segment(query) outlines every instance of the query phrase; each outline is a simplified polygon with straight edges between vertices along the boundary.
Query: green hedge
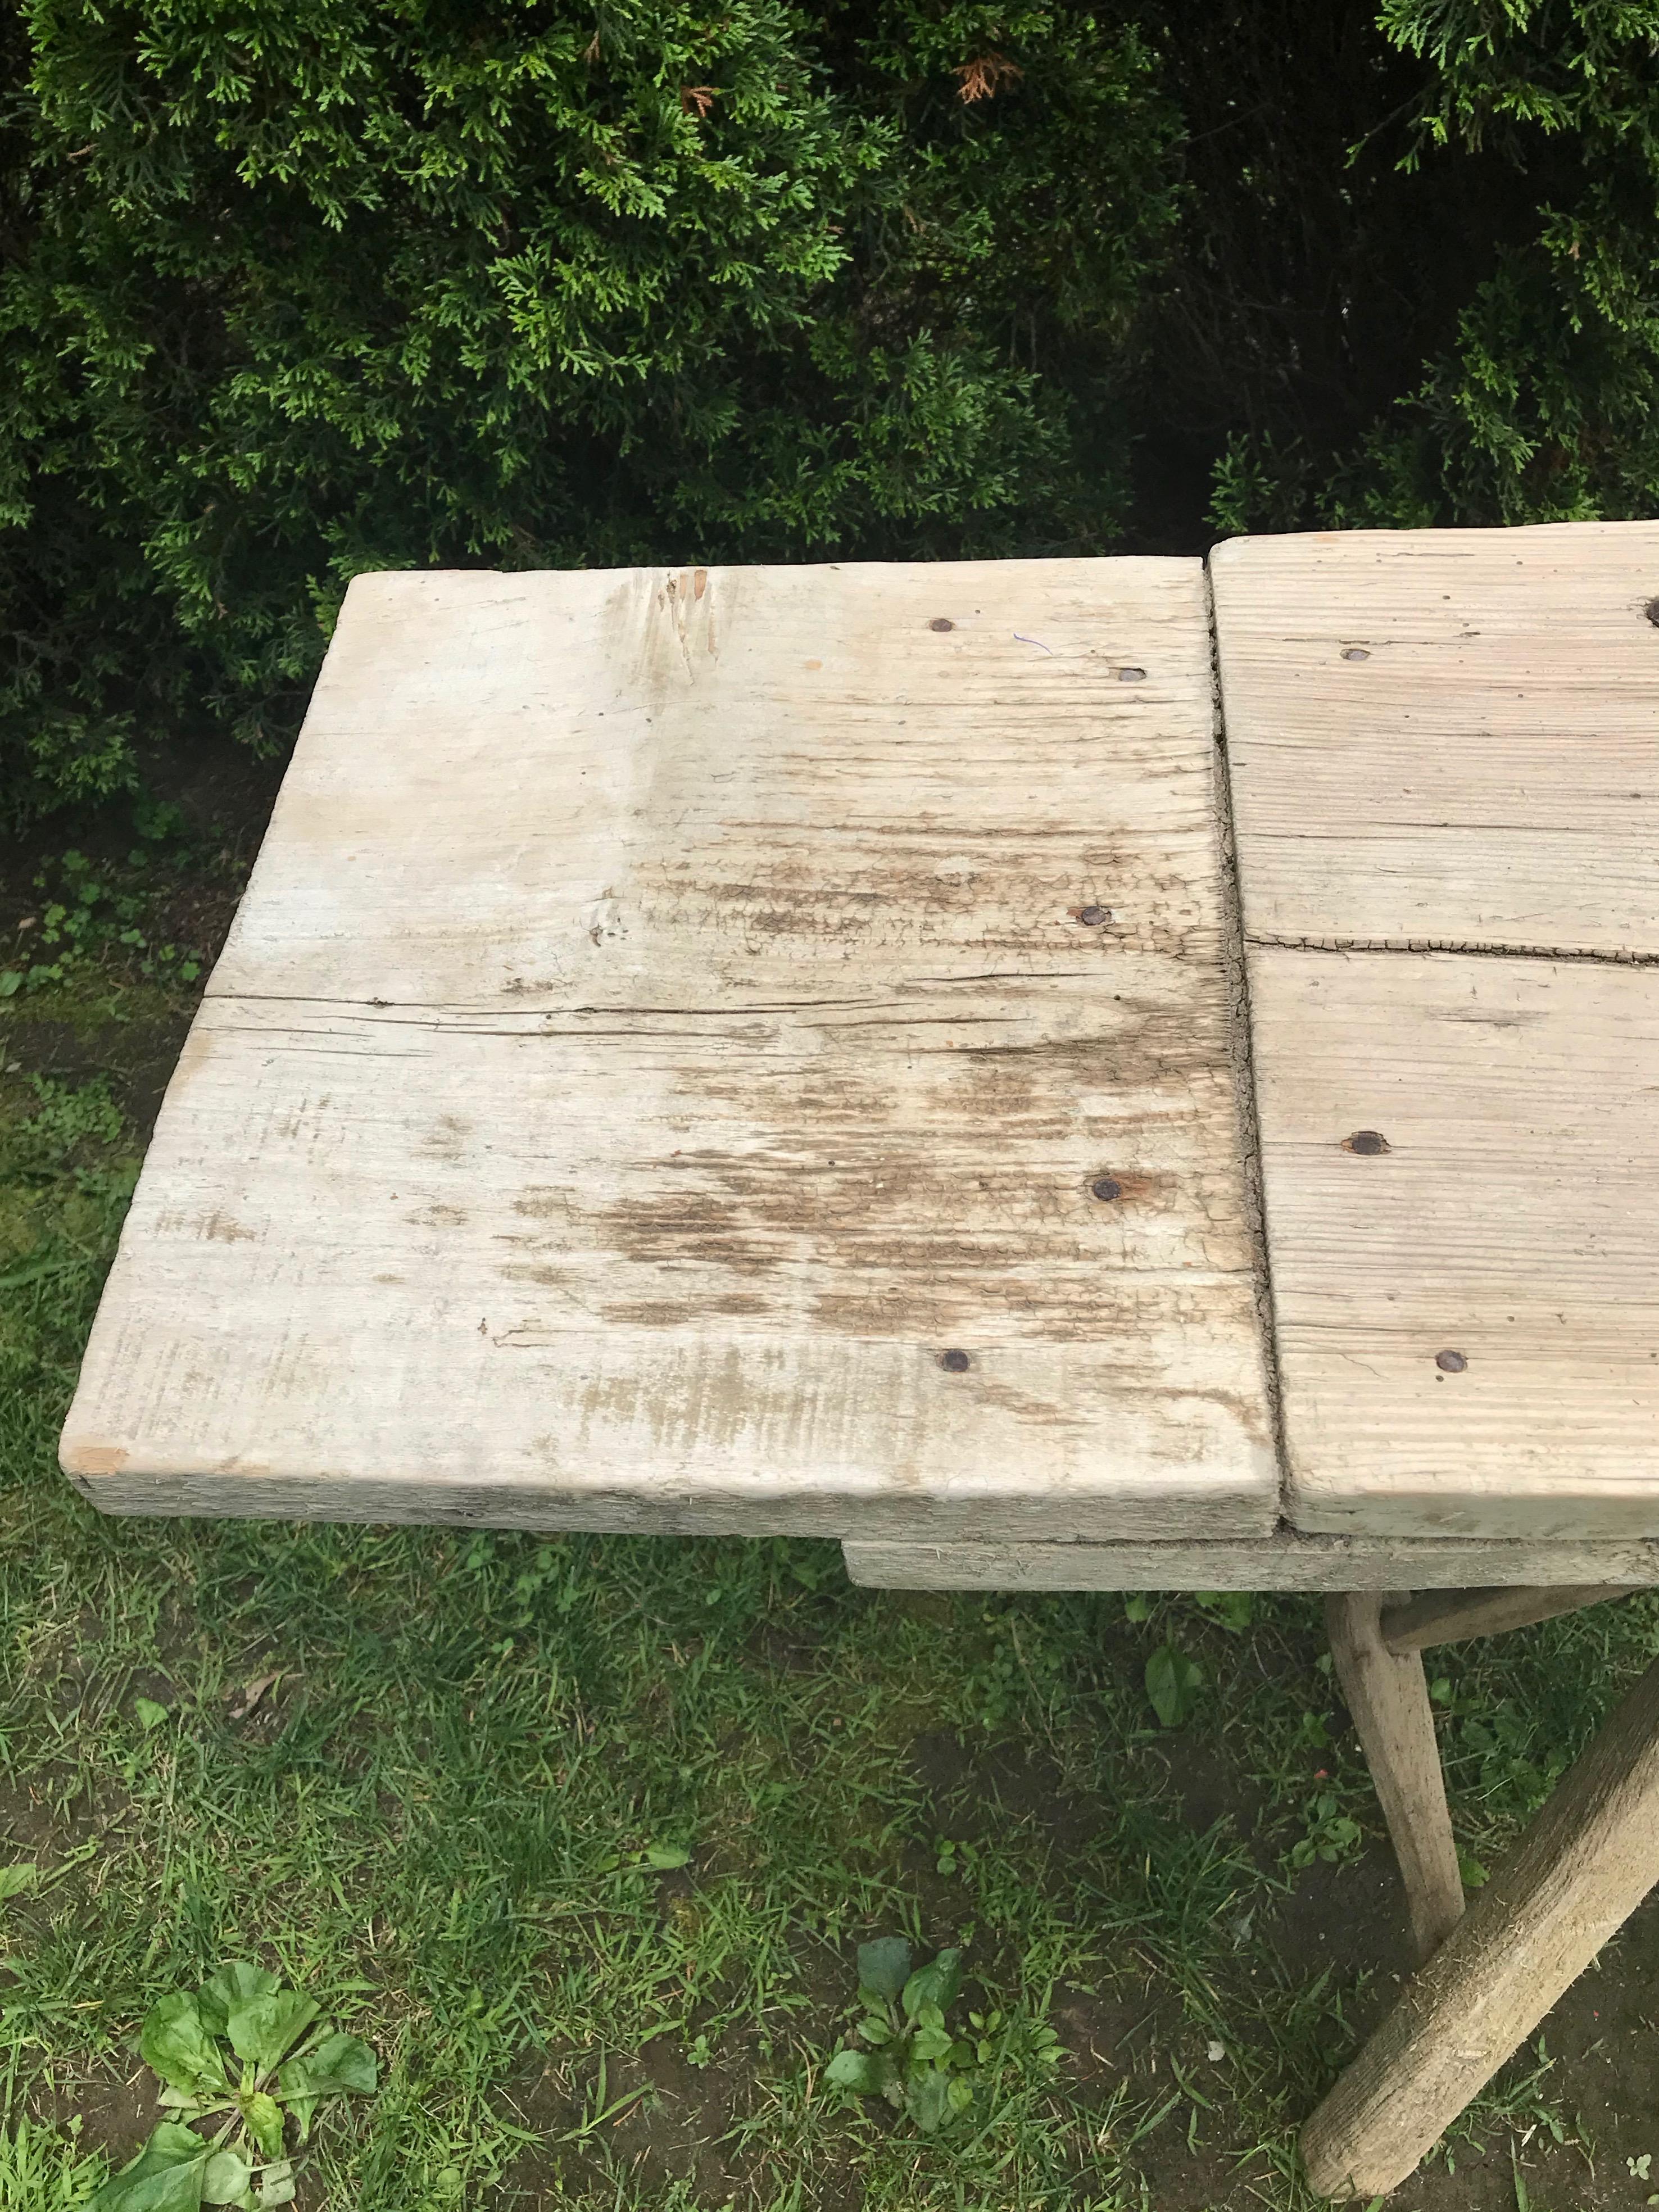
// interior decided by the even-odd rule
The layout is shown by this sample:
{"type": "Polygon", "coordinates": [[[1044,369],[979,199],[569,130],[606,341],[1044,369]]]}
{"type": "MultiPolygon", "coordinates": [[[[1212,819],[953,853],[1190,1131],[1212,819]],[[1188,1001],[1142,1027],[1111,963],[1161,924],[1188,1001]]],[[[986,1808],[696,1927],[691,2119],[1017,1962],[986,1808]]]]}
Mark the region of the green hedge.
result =
{"type": "Polygon", "coordinates": [[[15,817],[129,788],[143,742],[204,725],[275,747],[290,735],[345,581],[360,568],[439,562],[502,566],[1198,547],[1217,531],[1332,521],[1477,521],[1654,510],[1658,7],[1607,0],[1179,0],[1097,9],[874,0],[807,10],[772,0],[29,0],[4,19],[0,158],[0,795],[15,817]]]}

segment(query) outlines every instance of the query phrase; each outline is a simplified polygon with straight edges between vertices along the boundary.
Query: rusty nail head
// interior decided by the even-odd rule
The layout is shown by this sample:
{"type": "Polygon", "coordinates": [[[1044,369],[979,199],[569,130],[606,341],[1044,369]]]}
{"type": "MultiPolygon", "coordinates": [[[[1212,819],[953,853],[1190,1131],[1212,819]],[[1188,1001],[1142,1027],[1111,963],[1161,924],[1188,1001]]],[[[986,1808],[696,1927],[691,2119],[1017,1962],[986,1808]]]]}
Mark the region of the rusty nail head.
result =
{"type": "Polygon", "coordinates": [[[946,1350],[939,1356],[939,1365],[947,1372],[958,1373],[968,1370],[971,1364],[970,1356],[964,1351],[954,1348],[946,1350]]]}
{"type": "Polygon", "coordinates": [[[1091,904],[1078,909],[1077,919],[1085,926],[1097,927],[1105,923],[1109,917],[1108,910],[1097,905],[1091,904]]]}
{"type": "Polygon", "coordinates": [[[1392,1150],[1389,1143],[1381,1133],[1370,1129],[1362,1129],[1355,1132],[1344,1141],[1343,1148],[1350,1152],[1364,1156],[1374,1156],[1385,1153],[1392,1150]]]}
{"type": "Polygon", "coordinates": [[[1458,1351],[1448,1349],[1440,1352],[1436,1358],[1436,1367],[1445,1373],[1460,1373],[1466,1370],[1468,1364],[1466,1357],[1458,1351]]]}
{"type": "Polygon", "coordinates": [[[1091,1182],[1091,1193],[1097,1200],[1110,1201],[1118,1199],[1122,1194],[1122,1186],[1118,1181],[1109,1176],[1102,1176],[1091,1182]]]}
{"type": "Polygon", "coordinates": [[[1132,683],[1146,680],[1146,672],[1142,666],[1124,665],[1116,670],[1119,682],[1132,683]]]}
{"type": "Polygon", "coordinates": [[[1341,657],[1350,662],[1367,660],[1370,657],[1368,649],[1354,647],[1342,649],[1341,657]]]}
{"type": "Polygon", "coordinates": [[[933,631],[943,633],[952,630],[956,625],[951,618],[941,617],[932,619],[928,626],[933,631]]]}

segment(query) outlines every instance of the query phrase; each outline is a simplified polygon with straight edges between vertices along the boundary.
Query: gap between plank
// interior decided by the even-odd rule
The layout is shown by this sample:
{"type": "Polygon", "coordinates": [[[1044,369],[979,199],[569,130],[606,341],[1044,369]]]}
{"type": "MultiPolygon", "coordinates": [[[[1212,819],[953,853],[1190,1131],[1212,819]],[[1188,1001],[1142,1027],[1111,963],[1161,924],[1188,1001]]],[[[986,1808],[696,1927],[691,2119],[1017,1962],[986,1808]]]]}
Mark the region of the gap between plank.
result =
{"type": "Polygon", "coordinates": [[[1212,568],[1206,559],[1202,568],[1211,688],[1214,804],[1222,902],[1221,946],[1235,1102],[1235,1123],[1243,1169],[1245,1206],[1254,1262],[1255,1297],[1267,1407],[1280,1488],[1280,1528],[1287,1527],[1282,1510],[1289,1467],[1267,1218],[1254,1063],[1249,984],[1238,872],[1218,650],[1218,636],[1212,568]]]}

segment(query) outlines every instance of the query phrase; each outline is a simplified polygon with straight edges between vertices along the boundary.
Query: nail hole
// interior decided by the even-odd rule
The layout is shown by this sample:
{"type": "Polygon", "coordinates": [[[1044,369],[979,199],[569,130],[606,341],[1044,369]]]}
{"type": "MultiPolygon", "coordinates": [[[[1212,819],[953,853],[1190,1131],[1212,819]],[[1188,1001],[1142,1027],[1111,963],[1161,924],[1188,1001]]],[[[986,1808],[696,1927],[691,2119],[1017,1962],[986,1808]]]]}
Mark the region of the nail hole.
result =
{"type": "Polygon", "coordinates": [[[1441,1351],[1437,1356],[1435,1364],[1437,1369],[1445,1373],[1461,1373],[1466,1370],[1468,1364],[1466,1357],[1458,1351],[1449,1349],[1441,1351]]]}
{"type": "Polygon", "coordinates": [[[963,1350],[952,1348],[945,1350],[939,1356],[939,1365],[947,1372],[958,1373],[968,1370],[971,1364],[970,1356],[963,1350]]]}
{"type": "Polygon", "coordinates": [[[940,617],[932,619],[929,624],[930,629],[935,632],[947,632],[952,630],[956,625],[951,618],[940,617]]]}
{"type": "Polygon", "coordinates": [[[1646,603],[1644,611],[1646,617],[1650,623],[1659,628],[1659,598],[1655,598],[1646,603]]]}
{"type": "Polygon", "coordinates": [[[1143,667],[1126,665],[1117,669],[1117,678],[1120,682],[1133,683],[1146,680],[1146,672],[1143,667]]]}
{"type": "Polygon", "coordinates": [[[1373,1156],[1389,1152],[1392,1148],[1382,1133],[1369,1129],[1362,1129],[1355,1132],[1343,1140],[1342,1149],[1352,1153],[1365,1156],[1373,1156]]]}
{"type": "Polygon", "coordinates": [[[1346,660],[1352,662],[1367,660],[1370,657],[1369,650],[1355,647],[1343,649],[1340,657],[1346,660]]]}
{"type": "Polygon", "coordinates": [[[1087,905],[1077,910],[1077,920],[1086,927],[1097,927],[1104,924],[1109,919],[1108,910],[1097,905],[1087,905]]]}
{"type": "Polygon", "coordinates": [[[1119,1182],[1109,1176],[1102,1176],[1092,1182],[1090,1187],[1092,1195],[1097,1200],[1103,1201],[1115,1200],[1121,1195],[1122,1187],[1119,1182]]]}

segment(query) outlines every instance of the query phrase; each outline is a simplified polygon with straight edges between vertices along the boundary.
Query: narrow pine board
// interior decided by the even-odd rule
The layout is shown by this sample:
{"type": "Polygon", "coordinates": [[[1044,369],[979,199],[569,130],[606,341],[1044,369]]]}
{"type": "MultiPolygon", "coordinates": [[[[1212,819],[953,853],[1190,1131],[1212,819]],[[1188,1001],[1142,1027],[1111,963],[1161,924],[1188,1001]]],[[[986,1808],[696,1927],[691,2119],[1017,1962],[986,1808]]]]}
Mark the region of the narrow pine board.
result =
{"type": "Polygon", "coordinates": [[[1595,1586],[1650,1587],[1659,1583],[1659,1543],[1645,1540],[1497,1540],[1307,1534],[1285,1527],[1267,1537],[1228,1540],[922,1542],[877,1539],[845,1540],[842,1547],[848,1577],[858,1586],[906,1589],[1356,1591],[1595,1586]]]}
{"type": "Polygon", "coordinates": [[[1595,961],[1255,949],[1249,963],[1263,1170],[1292,1518],[1304,1530],[1540,1538],[1659,1534],[1659,969],[1595,961]]]}
{"type": "Polygon", "coordinates": [[[1659,957],[1659,631],[1646,609],[1659,598],[1659,522],[1468,531],[1363,532],[1233,540],[1211,560],[1245,927],[1257,938],[1371,945],[1476,947],[1659,957]]]}
{"type": "Polygon", "coordinates": [[[1085,561],[954,566],[364,577],[353,586],[246,902],[163,1108],[63,1439],[64,1467],[108,1510],[467,1521],[531,1527],[983,1535],[1265,1532],[1278,1497],[1238,1139],[1204,586],[1196,562],[1085,561]]]}

